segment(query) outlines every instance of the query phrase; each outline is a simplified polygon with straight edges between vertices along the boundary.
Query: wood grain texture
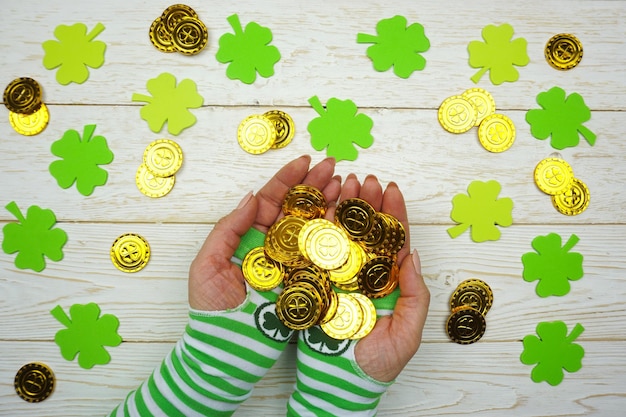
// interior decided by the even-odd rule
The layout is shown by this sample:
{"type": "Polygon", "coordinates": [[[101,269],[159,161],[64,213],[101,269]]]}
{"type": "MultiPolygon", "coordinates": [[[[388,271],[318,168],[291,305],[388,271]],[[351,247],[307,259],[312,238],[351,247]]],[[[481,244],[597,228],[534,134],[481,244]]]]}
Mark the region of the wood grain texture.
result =
{"type": "MultiPolygon", "coordinates": [[[[69,237],[62,262],[49,262],[41,274],[15,268],[13,255],[0,253],[0,416],[103,416],[144,380],[180,337],[187,319],[187,277],[189,265],[211,228],[250,190],[258,190],[282,164],[302,154],[312,154],[314,164],[326,156],[312,149],[307,125],[317,115],[308,103],[309,97],[351,99],[374,121],[374,146],[360,151],[357,161],[337,163],[338,174],[376,175],[384,185],[394,180],[404,192],[409,213],[411,246],[418,249],[432,299],[421,348],[381,401],[379,416],[618,416],[626,406],[626,143],[623,139],[626,123],[626,1],[431,2],[375,1],[291,2],[287,1],[189,2],[209,29],[209,46],[194,57],[159,53],[148,41],[148,25],[171,3],[159,0],[113,0],[91,4],[76,0],[21,2],[1,0],[0,86],[19,76],[31,76],[41,83],[52,121],[42,134],[30,138],[14,133],[6,116],[0,117],[0,204],[15,201],[24,212],[31,204],[52,209],[69,237]],[[493,86],[485,75],[478,85],[492,92],[499,111],[513,119],[517,140],[509,151],[494,155],[481,148],[474,130],[457,136],[445,132],[437,121],[437,107],[447,97],[475,86],[469,79],[477,70],[468,66],[467,42],[480,39],[483,26],[507,22],[528,42],[529,65],[520,68],[520,81],[493,86]],[[526,110],[537,108],[536,95],[554,86],[581,94],[592,111],[592,119],[584,124],[599,136],[594,147],[585,142],[560,152],[591,190],[591,207],[579,216],[560,215],[532,180],[534,165],[555,151],[548,142],[534,139],[525,120],[526,110]],[[60,325],[48,312],[55,306],[97,302],[105,313],[118,315],[123,344],[110,350],[112,363],[87,370],[63,359],[53,338],[60,325]],[[54,158],[49,147],[69,129],[81,131],[86,124],[97,124],[96,134],[105,136],[115,156],[108,169],[108,183],[85,198],[73,188],[62,190],[47,170],[54,158]],[[400,14],[424,26],[431,43],[426,68],[404,81],[390,72],[376,72],[365,52],[368,45],[355,43],[357,32],[374,33],[378,20],[400,14]],[[581,371],[567,375],[557,388],[530,380],[530,367],[520,363],[521,338],[534,332],[538,322],[554,320],[586,327],[578,342],[586,349],[581,371]],[[225,18],[237,12],[243,24],[252,20],[271,28],[282,57],[273,77],[247,85],[226,78],[226,66],[215,60],[219,36],[232,30],[225,18]],[[565,297],[538,298],[534,284],[523,281],[521,255],[532,250],[531,239],[552,232],[581,238],[574,251],[584,254],[584,275],[565,297]],[[471,180],[500,181],[502,196],[514,199],[513,226],[502,229],[501,240],[477,244],[466,233],[453,240],[448,235],[452,196],[465,192],[471,180]],[[107,43],[105,66],[91,71],[87,83],[61,86],[42,64],[42,42],[52,38],[56,25],[78,23],[106,25],[98,39],[107,43]],[[140,104],[131,102],[132,93],[146,93],[146,82],[164,72],[196,81],[205,106],[192,111],[199,121],[175,138],[164,131],[155,134],[139,116],[140,104]],[[480,342],[466,347],[449,342],[444,330],[449,298],[457,284],[470,277],[483,278],[494,290],[494,305],[487,316],[488,331],[480,342]],[[161,137],[173,138],[182,147],[185,160],[172,193],[162,199],[148,199],[136,189],[135,174],[147,144],[161,137]],[[296,137],[286,148],[255,156],[242,152],[236,141],[236,126],[248,115],[276,108],[289,112],[296,124],[296,137]],[[43,361],[52,367],[59,383],[52,397],[40,404],[28,404],[15,395],[12,381],[18,368],[29,361],[43,361]],[[153,255],[147,267],[136,274],[124,274],[112,266],[108,251],[116,236],[130,232],[140,233],[149,241],[153,255]],[[571,31],[583,42],[584,58],[576,69],[564,72],[553,70],[543,58],[543,47],[552,34],[571,31]]],[[[285,403],[295,383],[295,348],[291,345],[235,416],[276,416],[285,414],[285,403]]],[[[8,211],[0,209],[0,227],[15,220],[8,211]]]]}

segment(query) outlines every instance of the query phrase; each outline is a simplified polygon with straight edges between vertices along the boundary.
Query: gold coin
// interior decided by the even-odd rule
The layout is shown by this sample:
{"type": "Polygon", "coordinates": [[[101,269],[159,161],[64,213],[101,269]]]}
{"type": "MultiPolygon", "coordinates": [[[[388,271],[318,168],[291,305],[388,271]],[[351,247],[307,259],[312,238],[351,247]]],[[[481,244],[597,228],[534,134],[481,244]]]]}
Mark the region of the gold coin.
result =
{"type": "Polygon", "coordinates": [[[308,259],[307,246],[310,241],[310,235],[315,229],[322,228],[328,228],[333,226],[332,222],[326,219],[322,218],[318,218],[314,219],[308,220],[303,224],[298,237],[298,247],[300,252],[308,259]]]}
{"type": "Polygon", "coordinates": [[[579,179],[573,178],[572,186],[563,193],[551,196],[553,205],[560,213],[571,216],[579,214],[586,210],[589,205],[590,199],[590,195],[589,190],[585,183],[579,179]]]}
{"type": "Polygon", "coordinates": [[[145,164],[141,164],[136,173],[136,184],[139,190],[145,195],[152,198],[157,198],[165,196],[173,189],[175,182],[175,176],[165,177],[156,176],[149,170],[145,164]]]}
{"type": "Polygon", "coordinates": [[[302,228],[307,220],[294,216],[285,216],[271,226],[266,236],[264,245],[267,254],[274,260],[288,266],[302,266],[306,264],[306,259],[301,253],[298,246],[298,237],[302,228]]]}
{"type": "Polygon", "coordinates": [[[246,280],[251,287],[259,291],[269,291],[277,287],[283,281],[283,270],[281,264],[277,263],[266,257],[263,247],[256,247],[247,253],[242,263],[242,272],[246,280]]]}
{"type": "Polygon", "coordinates": [[[291,142],[295,134],[295,125],[292,118],[285,112],[278,110],[270,110],[262,115],[266,117],[273,123],[276,131],[276,139],[271,148],[275,149],[283,148],[291,142]]]}
{"type": "Polygon", "coordinates": [[[14,381],[14,387],[17,395],[26,401],[33,403],[43,401],[51,395],[54,389],[55,383],[55,377],[50,367],[42,363],[36,362],[32,362],[26,364],[20,368],[16,374],[14,381]]]}
{"type": "Polygon", "coordinates": [[[198,16],[194,9],[187,5],[183,4],[175,4],[170,6],[164,10],[161,17],[165,23],[166,30],[172,33],[177,25],[183,18],[189,17],[194,18],[198,18],[198,16]]]}
{"type": "Polygon", "coordinates": [[[457,95],[445,99],[438,109],[438,118],[441,125],[444,129],[452,133],[462,133],[467,131],[474,127],[477,119],[477,111],[473,104],[461,96],[457,95]]]}
{"type": "Polygon", "coordinates": [[[374,248],[374,253],[385,255],[394,255],[398,253],[405,244],[406,234],[404,227],[395,217],[387,213],[378,212],[378,215],[382,221],[382,224],[384,232],[384,238],[383,243],[379,246],[374,248]]]}
{"type": "Polygon", "coordinates": [[[287,327],[296,330],[302,330],[310,327],[317,323],[321,316],[321,298],[315,287],[308,283],[297,283],[297,284],[286,286],[279,295],[276,301],[276,311],[279,318],[287,327]]]}
{"type": "Polygon", "coordinates": [[[150,257],[150,248],[147,241],[138,234],[128,233],[120,236],[115,240],[111,247],[110,256],[115,267],[122,271],[131,273],[139,271],[147,265],[150,257]]]}
{"type": "Polygon", "coordinates": [[[361,293],[371,298],[380,298],[389,294],[397,287],[399,270],[397,265],[392,258],[385,256],[378,256],[364,263],[358,276],[358,283],[361,293]]]}
{"type": "Polygon", "coordinates": [[[359,290],[358,279],[358,275],[357,275],[350,280],[345,282],[333,282],[333,285],[343,291],[350,292],[358,291],[359,290]]]}
{"type": "Polygon", "coordinates": [[[464,306],[469,306],[479,311],[482,315],[486,315],[493,303],[493,294],[489,292],[485,289],[487,288],[474,281],[464,282],[460,284],[450,297],[450,308],[453,312],[457,307],[464,306]]]}
{"type": "Polygon", "coordinates": [[[477,116],[475,123],[475,126],[479,126],[484,118],[495,113],[496,109],[495,100],[491,94],[482,88],[472,88],[463,92],[461,96],[472,104],[476,110],[477,116]]]}
{"type": "Polygon", "coordinates": [[[41,96],[41,87],[37,81],[28,77],[22,77],[12,80],[7,86],[4,91],[3,100],[7,108],[13,112],[23,114],[31,114],[37,110],[38,110],[42,103],[41,96]]]}
{"type": "Polygon", "coordinates": [[[302,184],[291,187],[288,191],[282,203],[282,210],[285,215],[292,215],[307,219],[322,218],[326,212],[327,202],[322,192],[314,187],[302,184]]]}
{"type": "Polygon", "coordinates": [[[159,50],[163,52],[170,53],[176,52],[176,49],[172,41],[172,35],[171,31],[167,29],[167,26],[163,17],[157,17],[153,22],[149,30],[149,37],[152,44],[159,50]]]}
{"type": "Polygon", "coordinates": [[[535,183],[541,191],[550,195],[554,195],[561,194],[571,188],[574,176],[572,167],[564,160],[560,158],[545,158],[538,163],[534,171],[534,175],[535,183]]]}
{"type": "Polygon", "coordinates": [[[22,114],[13,112],[9,112],[9,120],[14,130],[19,133],[26,136],[33,136],[43,131],[49,122],[49,113],[47,107],[42,102],[40,108],[31,114],[22,114]]]}
{"type": "Polygon", "coordinates": [[[364,239],[372,230],[376,217],[376,212],[370,204],[364,200],[357,198],[352,198],[341,201],[338,205],[335,212],[335,220],[348,234],[352,239],[359,240],[364,239]]]}
{"type": "Polygon", "coordinates": [[[369,334],[374,327],[376,323],[377,317],[376,309],[374,305],[371,300],[364,295],[359,293],[351,293],[347,295],[349,295],[357,300],[360,304],[361,308],[363,312],[363,322],[360,328],[355,335],[352,336],[351,339],[360,339],[364,337],[369,334]]]}
{"type": "Polygon", "coordinates": [[[304,255],[314,264],[322,268],[331,270],[342,266],[346,261],[349,255],[350,250],[349,239],[344,230],[330,222],[327,226],[319,227],[314,229],[308,234],[308,238],[306,244],[306,251],[304,255]]]}
{"type": "Polygon", "coordinates": [[[194,55],[200,52],[205,47],[208,42],[208,31],[204,23],[199,19],[192,17],[183,17],[176,25],[173,29],[171,39],[176,50],[186,55],[194,55]]]}
{"type": "Polygon", "coordinates": [[[333,317],[327,322],[320,325],[324,332],[331,337],[340,340],[349,339],[357,333],[363,324],[363,311],[359,302],[353,297],[346,293],[337,293],[338,301],[337,311],[333,317]]]}
{"type": "Polygon", "coordinates": [[[354,281],[365,262],[366,255],[363,247],[354,241],[350,240],[349,243],[349,255],[345,263],[338,268],[329,271],[330,281],[336,284],[345,284],[354,281]]]}
{"type": "Polygon", "coordinates": [[[478,137],[480,142],[485,149],[491,152],[497,153],[505,151],[511,147],[515,139],[515,127],[511,119],[504,115],[500,114],[493,114],[486,117],[480,124],[478,130],[478,137]]]}
{"type": "Polygon", "coordinates": [[[338,297],[335,291],[331,289],[328,293],[328,297],[329,301],[327,307],[322,313],[320,320],[320,324],[326,323],[332,319],[336,313],[338,305],[338,297]]]}
{"type": "Polygon", "coordinates": [[[164,177],[169,177],[173,175],[179,170],[182,165],[183,159],[183,155],[182,150],[176,142],[166,139],[160,139],[154,141],[148,145],[144,151],[143,157],[143,161],[146,166],[155,176],[164,177]]]}
{"type": "Polygon", "coordinates": [[[553,68],[560,70],[566,70],[576,67],[581,60],[583,55],[583,50],[581,42],[574,35],[562,33],[555,35],[549,39],[546,45],[544,53],[547,61],[553,68]]]}
{"type": "Polygon", "coordinates": [[[470,344],[479,340],[484,334],[486,330],[486,322],[484,316],[477,310],[468,306],[463,306],[451,314],[448,319],[446,325],[447,332],[451,340],[460,344],[470,344]]]}
{"type": "Polygon", "coordinates": [[[265,152],[271,148],[276,139],[276,130],[273,123],[266,117],[261,115],[252,115],[243,120],[238,127],[238,141],[242,149],[251,154],[260,154],[265,152]]]}

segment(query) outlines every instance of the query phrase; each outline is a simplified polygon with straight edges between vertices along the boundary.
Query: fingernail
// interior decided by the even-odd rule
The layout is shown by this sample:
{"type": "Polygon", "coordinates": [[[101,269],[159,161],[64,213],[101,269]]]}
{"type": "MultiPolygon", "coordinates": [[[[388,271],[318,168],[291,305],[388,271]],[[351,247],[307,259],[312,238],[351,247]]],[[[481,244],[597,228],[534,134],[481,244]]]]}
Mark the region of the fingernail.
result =
{"type": "Polygon", "coordinates": [[[253,195],[253,191],[249,191],[243,198],[239,203],[236,209],[240,209],[244,207],[251,199],[253,195]]]}
{"type": "Polygon", "coordinates": [[[418,274],[421,274],[421,263],[419,255],[416,249],[414,249],[412,253],[412,260],[415,270],[418,274]]]}

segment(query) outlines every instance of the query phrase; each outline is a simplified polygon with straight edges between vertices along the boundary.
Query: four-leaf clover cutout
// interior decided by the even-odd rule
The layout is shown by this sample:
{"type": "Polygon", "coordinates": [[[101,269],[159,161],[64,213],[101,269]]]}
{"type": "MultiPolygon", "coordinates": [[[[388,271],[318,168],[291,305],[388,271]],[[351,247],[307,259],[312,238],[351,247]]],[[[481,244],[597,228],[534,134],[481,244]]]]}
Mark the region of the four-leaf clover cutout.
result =
{"type": "Polygon", "coordinates": [[[103,41],[93,41],[105,28],[103,24],[99,23],[87,34],[87,26],[81,23],[77,23],[71,26],[60,25],[55,29],[54,34],[58,41],[52,40],[45,41],[42,46],[45,52],[43,63],[44,67],[50,70],[59,67],[55,77],[62,86],[74,82],[80,84],[86,81],[89,75],[89,71],[87,67],[98,68],[103,65],[106,45],[103,41]]]}
{"type": "Polygon", "coordinates": [[[407,26],[407,21],[405,17],[398,15],[392,18],[380,20],[376,26],[377,36],[361,33],[357,35],[357,43],[374,43],[367,50],[367,56],[372,60],[374,67],[377,71],[387,71],[393,66],[394,73],[399,77],[407,79],[414,71],[424,69],[426,61],[420,53],[428,50],[430,46],[429,40],[425,35],[423,26],[417,22],[407,26]]]}
{"type": "Polygon", "coordinates": [[[471,238],[476,242],[481,242],[489,240],[498,240],[501,234],[496,225],[507,226],[512,225],[512,217],[513,201],[509,198],[498,198],[501,188],[500,184],[495,179],[486,182],[474,181],[468,186],[468,194],[458,194],[453,197],[452,204],[451,219],[460,224],[447,229],[449,235],[454,239],[471,227],[471,238]]]}
{"type": "Polygon", "coordinates": [[[314,149],[319,151],[327,147],[327,156],[334,157],[337,161],[346,160],[354,161],[359,153],[353,144],[356,144],[363,148],[369,148],[373,143],[374,139],[371,133],[373,122],[370,117],[361,113],[357,115],[358,109],[354,102],[350,100],[340,100],[336,98],[328,99],[325,110],[317,96],[313,96],[308,102],[320,116],[310,121],[308,125],[308,130],[311,135],[311,143],[314,149]]]}
{"type": "Polygon", "coordinates": [[[82,368],[89,369],[96,365],[102,365],[108,363],[111,358],[104,346],[116,347],[121,343],[122,339],[118,333],[119,321],[117,317],[111,314],[100,315],[100,307],[93,302],[85,305],[75,304],[70,307],[69,318],[61,306],[57,305],[50,313],[67,328],[58,331],[55,336],[55,343],[59,346],[64,359],[71,361],[78,355],[78,363],[82,368]]]}
{"type": "Polygon", "coordinates": [[[15,202],[10,202],[5,208],[17,218],[18,222],[7,223],[3,228],[3,237],[2,247],[3,251],[8,254],[19,252],[15,259],[15,266],[21,269],[31,269],[36,272],[41,272],[45,267],[45,256],[53,261],[60,261],[63,257],[62,249],[67,241],[67,235],[65,231],[59,228],[55,228],[56,218],[53,212],[48,209],[43,209],[34,205],[28,208],[26,216],[23,215],[15,202]]]}
{"type": "Polygon", "coordinates": [[[481,77],[488,71],[491,82],[496,85],[501,84],[506,81],[511,82],[515,81],[519,78],[519,74],[517,70],[514,66],[526,66],[529,62],[529,58],[527,54],[527,41],[523,38],[518,38],[512,41],[513,35],[513,27],[508,24],[503,24],[499,26],[487,25],[482,31],[482,36],[485,42],[477,41],[471,41],[468,46],[469,58],[469,66],[476,68],[482,68],[470,79],[477,84],[481,77]]]}
{"type": "Polygon", "coordinates": [[[547,91],[539,93],[536,100],[543,109],[531,109],[526,114],[526,121],[531,125],[531,132],[534,137],[541,140],[551,137],[551,147],[561,150],[565,148],[577,146],[580,140],[579,134],[583,136],[592,147],[595,143],[596,135],[582,124],[591,118],[591,111],[586,105],[581,95],[577,93],[573,93],[567,96],[565,91],[559,87],[554,87],[547,91]]]}
{"type": "Polygon", "coordinates": [[[251,84],[255,81],[257,72],[261,76],[267,78],[274,74],[274,65],[282,58],[279,51],[274,45],[269,45],[273,37],[270,29],[262,26],[255,22],[249,22],[243,30],[238,15],[234,14],[226,18],[235,33],[224,33],[219,40],[219,47],[216,57],[217,61],[224,64],[229,63],[226,72],[229,79],[238,79],[247,84],[251,84]]]}
{"type": "Polygon", "coordinates": [[[49,165],[49,171],[57,181],[59,186],[66,189],[76,182],[77,191],[86,196],[92,194],[96,186],[104,185],[108,177],[108,172],[98,165],[111,164],[114,156],[108,146],[106,139],[102,136],[93,136],[96,125],[86,125],[84,128],[83,137],[75,130],[69,130],[65,132],[62,138],[54,142],[51,146],[52,154],[63,159],[54,161],[49,165]]]}

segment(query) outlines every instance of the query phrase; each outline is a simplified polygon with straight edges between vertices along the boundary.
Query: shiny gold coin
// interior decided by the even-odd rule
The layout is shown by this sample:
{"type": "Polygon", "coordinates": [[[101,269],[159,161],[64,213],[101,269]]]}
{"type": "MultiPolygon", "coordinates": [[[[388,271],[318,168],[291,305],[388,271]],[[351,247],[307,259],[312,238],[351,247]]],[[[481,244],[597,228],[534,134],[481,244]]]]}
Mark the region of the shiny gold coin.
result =
{"type": "Polygon", "coordinates": [[[345,263],[338,268],[329,271],[330,281],[336,284],[345,284],[354,281],[366,260],[366,255],[363,247],[354,241],[350,240],[349,243],[349,255],[345,263]]]}
{"type": "Polygon", "coordinates": [[[165,23],[166,29],[171,33],[173,32],[177,24],[184,18],[189,17],[198,19],[198,16],[194,9],[187,5],[183,4],[175,4],[170,6],[164,10],[161,17],[165,23]]]}
{"type": "Polygon", "coordinates": [[[370,204],[364,200],[357,198],[351,198],[342,201],[338,204],[335,213],[335,220],[348,234],[352,239],[359,240],[364,239],[372,230],[375,220],[376,212],[370,204]]]}
{"type": "Polygon", "coordinates": [[[278,110],[270,110],[262,115],[266,117],[273,123],[276,131],[276,139],[272,147],[274,149],[282,148],[288,145],[292,140],[295,134],[295,125],[292,118],[285,112],[278,110]]]}
{"type": "Polygon", "coordinates": [[[395,255],[401,250],[405,243],[406,237],[406,233],[404,227],[397,218],[387,213],[380,212],[378,215],[382,220],[384,232],[385,235],[383,245],[378,248],[376,248],[375,253],[387,255],[395,255]]]}
{"type": "Polygon", "coordinates": [[[172,42],[176,50],[186,55],[194,55],[200,52],[208,44],[208,31],[204,23],[199,19],[192,17],[183,17],[176,25],[172,32],[172,42]]]}
{"type": "Polygon", "coordinates": [[[316,324],[319,320],[321,316],[321,299],[319,294],[315,288],[309,283],[299,283],[285,287],[276,300],[276,311],[279,318],[287,327],[296,330],[302,330],[310,327],[316,324]]]}
{"type": "Polygon", "coordinates": [[[266,257],[263,247],[256,247],[246,254],[242,263],[242,272],[246,280],[251,287],[259,291],[269,291],[279,286],[283,279],[283,270],[281,264],[277,263],[266,257]]]}
{"type": "Polygon", "coordinates": [[[322,313],[319,324],[327,323],[329,321],[335,316],[338,306],[338,297],[335,291],[331,289],[328,293],[328,297],[329,301],[325,309],[322,313]]]}
{"type": "Polygon", "coordinates": [[[307,220],[294,216],[284,216],[270,227],[266,236],[264,246],[267,254],[274,260],[288,266],[301,266],[306,264],[306,259],[301,253],[298,246],[298,237],[302,228],[305,224],[307,220]]]}
{"type": "Polygon", "coordinates": [[[238,141],[242,149],[251,154],[260,154],[265,152],[270,149],[275,142],[276,138],[276,130],[273,123],[266,117],[261,115],[252,115],[243,120],[238,127],[238,141]]]}
{"type": "Polygon", "coordinates": [[[571,216],[577,215],[586,210],[589,205],[590,199],[590,193],[588,188],[584,182],[574,177],[571,187],[564,192],[563,193],[551,196],[553,205],[560,213],[571,216]]]}
{"type": "Polygon", "coordinates": [[[182,150],[176,142],[166,139],[160,139],[154,141],[148,145],[144,151],[143,158],[143,162],[146,166],[155,176],[164,177],[169,177],[173,175],[179,170],[182,165],[183,159],[183,155],[182,150]]]}
{"type": "Polygon", "coordinates": [[[323,331],[328,335],[333,338],[340,340],[348,339],[356,335],[363,323],[363,311],[359,302],[353,297],[346,293],[337,293],[338,301],[338,305],[337,310],[333,318],[327,322],[320,325],[323,331]]]}
{"type": "Polygon", "coordinates": [[[120,236],[113,242],[110,252],[110,257],[115,267],[122,271],[131,273],[139,271],[147,265],[150,257],[150,248],[147,241],[138,234],[128,233],[120,236]]]}
{"type": "Polygon", "coordinates": [[[472,104],[476,110],[477,116],[475,123],[475,126],[479,126],[482,121],[488,116],[494,114],[496,110],[496,105],[493,96],[487,91],[481,88],[472,88],[463,92],[461,96],[472,104]]]}
{"type": "Polygon", "coordinates": [[[307,219],[322,218],[326,212],[327,202],[322,192],[316,188],[308,185],[301,184],[291,187],[288,191],[282,203],[282,210],[285,215],[292,215],[307,219]]]}
{"type": "Polygon", "coordinates": [[[564,160],[559,158],[545,158],[536,165],[534,172],[535,183],[541,191],[550,195],[554,195],[561,194],[571,188],[573,182],[574,176],[572,167],[564,160]]]}
{"type": "Polygon", "coordinates": [[[363,240],[359,241],[367,250],[375,254],[379,254],[385,251],[388,243],[387,238],[387,223],[381,213],[376,213],[374,216],[373,224],[370,231],[363,240]]]}
{"type": "Polygon", "coordinates": [[[149,170],[145,164],[141,164],[137,170],[135,178],[138,189],[145,195],[152,198],[157,198],[165,196],[173,189],[175,182],[175,176],[165,177],[156,176],[149,170]]]}
{"type": "Polygon", "coordinates": [[[168,29],[163,17],[157,17],[152,23],[149,30],[149,37],[152,44],[159,50],[163,52],[170,53],[176,52],[176,49],[173,43],[172,38],[172,32],[168,29]]]}
{"type": "Polygon", "coordinates": [[[43,401],[51,395],[54,389],[55,383],[55,378],[51,368],[45,364],[37,362],[32,362],[26,364],[20,368],[16,374],[14,381],[14,387],[17,395],[26,401],[32,403],[43,401]]]}
{"type": "Polygon", "coordinates": [[[458,284],[457,288],[460,288],[466,286],[477,286],[483,289],[487,294],[489,298],[493,301],[493,292],[491,288],[485,281],[475,278],[471,278],[466,280],[465,280],[458,284]]]}
{"type": "Polygon", "coordinates": [[[462,96],[456,95],[445,99],[438,109],[438,119],[442,127],[446,130],[452,133],[462,133],[467,131],[474,127],[477,119],[477,111],[473,104],[462,96]]]}
{"type": "Polygon", "coordinates": [[[349,239],[344,230],[329,222],[329,226],[319,227],[309,232],[306,244],[306,251],[304,255],[313,263],[321,268],[332,270],[341,267],[346,261],[349,255],[350,249],[349,239]]]}
{"type": "Polygon", "coordinates": [[[23,77],[12,80],[7,86],[4,91],[3,100],[7,108],[14,113],[27,114],[31,114],[37,110],[38,110],[42,103],[41,95],[42,97],[41,87],[37,81],[28,77],[23,77]]]}
{"type": "Polygon", "coordinates": [[[493,114],[484,118],[484,119],[480,124],[478,130],[478,137],[480,142],[485,149],[491,152],[497,153],[505,151],[511,147],[515,139],[516,134],[514,125],[511,119],[504,115],[500,114],[493,114]]]}
{"type": "Polygon", "coordinates": [[[459,285],[450,298],[450,307],[451,311],[455,311],[456,308],[462,306],[469,306],[479,311],[482,315],[486,315],[493,303],[493,295],[486,290],[484,286],[478,284],[478,283],[467,282],[459,285]]]}
{"type": "Polygon", "coordinates": [[[357,300],[359,303],[363,312],[363,322],[357,333],[350,338],[353,339],[360,339],[368,335],[374,327],[376,323],[377,317],[376,309],[374,305],[371,300],[364,295],[359,293],[350,293],[349,295],[357,300]]]}
{"type": "Polygon", "coordinates": [[[358,276],[358,283],[361,293],[371,298],[380,298],[390,294],[397,286],[399,270],[397,265],[392,258],[385,256],[378,256],[364,263],[358,276]]]}
{"type": "Polygon", "coordinates": [[[447,332],[451,340],[459,344],[470,344],[479,340],[484,334],[486,330],[486,322],[484,316],[477,310],[471,307],[465,306],[460,308],[449,316],[446,325],[447,332]]]}
{"type": "Polygon", "coordinates": [[[562,33],[554,36],[548,40],[544,52],[547,62],[554,68],[560,70],[568,70],[578,65],[582,58],[583,54],[583,49],[581,43],[575,35],[562,33]]]}
{"type": "Polygon", "coordinates": [[[308,259],[307,246],[310,242],[310,234],[315,230],[319,228],[329,228],[335,226],[332,222],[326,219],[322,218],[318,218],[314,219],[308,220],[303,224],[298,237],[298,247],[300,252],[308,259]]]}
{"type": "Polygon", "coordinates": [[[43,102],[39,109],[30,114],[22,114],[13,112],[9,112],[9,120],[14,130],[19,133],[26,136],[33,136],[43,131],[49,122],[49,113],[46,106],[43,102]]]}
{"type": "Polygon", "coordinates": [[[333,285],[339,289],[343,291],[350,292],[354,292],[359,290],[358,279],[358,275],[356,276],[350,280],[345,282],[333,282],[333,285]]]}

